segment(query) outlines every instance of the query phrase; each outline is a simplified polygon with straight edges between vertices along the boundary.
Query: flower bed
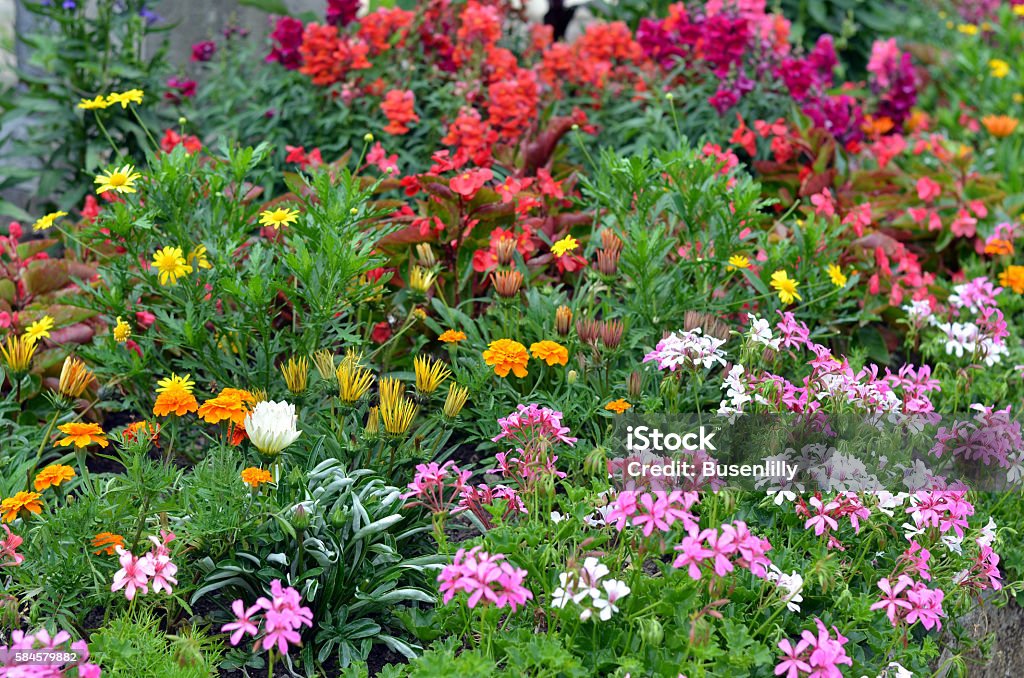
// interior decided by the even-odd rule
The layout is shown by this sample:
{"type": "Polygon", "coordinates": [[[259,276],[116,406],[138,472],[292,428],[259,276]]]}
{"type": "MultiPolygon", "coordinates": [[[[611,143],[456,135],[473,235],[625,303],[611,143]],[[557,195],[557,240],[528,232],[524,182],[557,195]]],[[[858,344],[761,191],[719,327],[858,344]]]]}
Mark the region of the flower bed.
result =
{"type": "MultiPolygon", "coordinates": [[[[939,27],[873,41],[861,74],[828,34],[801,46],[802,28],[758,3],[675,3],[660,15],[599,17],[568,43],[501,4],[471,0],[379,9],[359,17],[354,3],[329,2],[325,22],[277,18],[268,46],[235,32],[194,46],[189,67],[171,74],[155,61],[149,81],[58,89],[59,68],[44,85],[83,152],[66,191],[38,195],[37,213],[10,225],[0,243],[0,425],[4,438],[0,552],[5,666],[47,675],[728,676],[895,676],[970,671],[984,662],[983,639],[969,637],[963,619],[981,606],[1008,603],[1021,592],[1022,354],[1018,322],[1024,309],[1016,119],[1022,13],[1008,4],[958,21],[918,8],[910,25],[939,27]],[[965,42],[955,62],[929,41],[941,29],[965,42]],[[651,429],[672,430],[663,447],[629,446],[651,429]]],[[[57,27],[139,31],[138,7],[104,6],[111,16],[51,5],[40,10],[57,27]]]]}

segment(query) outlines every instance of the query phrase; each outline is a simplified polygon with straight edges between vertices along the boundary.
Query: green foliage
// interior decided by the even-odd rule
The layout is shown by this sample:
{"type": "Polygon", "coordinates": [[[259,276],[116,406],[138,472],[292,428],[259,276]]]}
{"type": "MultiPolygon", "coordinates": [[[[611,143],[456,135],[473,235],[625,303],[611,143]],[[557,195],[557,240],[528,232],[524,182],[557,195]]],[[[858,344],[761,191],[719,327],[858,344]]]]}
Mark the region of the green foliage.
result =
{"type": "Polygon", "coordinates": [[[134,613],[128,613],[113,618],[100,630],[90,637],[90,652],[102,667],[103,675],[118,678],[136,678],[140,676],[165,676],[169,678],[210,678],[218,675],[217,667],[222,650],[220,641],[196,629],[190,629],[170,637],[161,632],[157,617],[149,613],[134,613]]]}

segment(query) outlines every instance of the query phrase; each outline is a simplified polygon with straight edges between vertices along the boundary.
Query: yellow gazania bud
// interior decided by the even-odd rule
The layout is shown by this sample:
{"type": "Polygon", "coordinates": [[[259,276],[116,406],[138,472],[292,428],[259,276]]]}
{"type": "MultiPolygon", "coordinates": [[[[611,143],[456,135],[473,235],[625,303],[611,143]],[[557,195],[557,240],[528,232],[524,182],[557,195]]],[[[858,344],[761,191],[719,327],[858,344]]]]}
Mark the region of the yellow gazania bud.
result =
{"type": "Polygon", "coordinates": [[[61,395],[70,398],[79,398],[93,379],[93,374],[82,361],[73,356],[68,356],[63,364],[59,380],[58,390],[61,395]]]}
{"type": "Polygon", "coordinates": [[[431,268],[437,264],[437,259],[435,253],[428,243],[419,243],[415,249],[420,266],[427,268],[431,268]]]}
{"type": "Polygon", "coordinates": [[[281,365],[280,369],[285,382],[288,389],[292,394],[297,395],[304,393],[308,385],[308,379],[309,363],[307,357],[301,357],[297,359],[294,357],[290,357],[287,363],[281,365]]]}
{"type": "Polygon", "coordinates": [[[379,407],[370,407],[369,409],[368,416],[364,431],[364,435],[368,438],[372,439],[379,435],[379,407]]]}
{"type": "Polygon", "coordinates": [[[453,419],[458,416],[466,403],[469,391],[468,388],[454,384],[449,387],[448,393],[442,411],[443,416],[449,419],[453,419]]]}
{"type": "Polygon", "coordinates": [[[415,381],[416,390],[422,394],[428,395],[433,393],[452,373],[445,364],[439,360],[433,361],[426,357],[422,356],[417,356],[414,361],[415,381]]]}
{"type": "Polygon", "coordinates": [[[339,397],[344,404],[351,406],[360,400],[370,387],[374,378],[372,373],[367,369],[360,367],[356,361],[350,358],[350,353],[340,363],[335,373],[339,386],[339,397]]]}
{"type": "Polygon", "coordinates": [[[337,377],[334,362],[334,356],[332,352],[326,349],[322,349],[315,352],[313,358],[314,365],[322,380],[329,382],[336,381],[337,377]]]}
{"type": "Polygon", "coordinates": [[[385,432],[389,435],[395,437],[405,434],[408,430],[419,409],[413,402],[403,396],[404,386],[396,379],[383,377],[380,381],[379,391],[380,397],[379,416],[385,432]]]}
{"type": "Polygon", "coordinates": [[[436,273],[423,268],[419,266],[413,266],[410,273],[409,288],[424,295],[429,291],[436,279],[436,273]]]}
{"type": "Polygon", "coordinates": [[[7,338],[6,345],[0,345],[0,355],[8,369],[15,374],[22,374],[27,372],[32,358],[37,348],[36,342],[25,335],[17,336],[12,335],[7,338]]]}

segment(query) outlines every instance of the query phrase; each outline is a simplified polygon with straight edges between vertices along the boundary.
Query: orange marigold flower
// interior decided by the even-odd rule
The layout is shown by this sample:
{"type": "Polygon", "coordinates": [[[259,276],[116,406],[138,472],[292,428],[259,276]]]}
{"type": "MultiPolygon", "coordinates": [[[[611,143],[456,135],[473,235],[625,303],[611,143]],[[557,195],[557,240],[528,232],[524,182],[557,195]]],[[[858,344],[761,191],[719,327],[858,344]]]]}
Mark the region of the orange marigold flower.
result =
{"type": "Polygon", "coordinates": [[[115,533],[106,532],[102,532],[94,536],[92,542],[92,546],[98,549],[93,553],[96,555],[104,554],[109,555],[115,555],[117,546],[124,547],[124,540],[123,536],[115,533]]]}
{"type": "Polygon", "coordinates": [[[95,443],[104,448],[109,444],[102,429],[99,425],[92,423],[71,422],[71,423],[61,425],[57,429],[67,436],[56,443],[61,446],[68,446],[73,444],[78,448],[84,448],[91,444],[95,443]]]}
{"type": "Polygon", "coordinates": [[[1012,242],[1006,239],[992,238],[986,244],[984,250],[985,254],[994,255],[1006,255],[1014,253],[1014,247],[1012,242]]]}
{"type": "Polygon", "coordinates": [[[188,413],[197,411],[198,403],[192,392],[194,384],[187,373],[183,378],[173,374],[169,377],[159,381],[157,390],[158,396],[154,405],[153,412],[155,416],[166,416],[173,413],[178,416],[183,416],[188,413]]]}
{"type": "Polygon", "coordinates": [[[0,512],[3,522],[12,522],[24,511],[26,515],[29,513],[39,514],[42,510],[42,505],[39,500],[41,496],[38,492],[30,492],[20,491],[12,497],[4,499],[0,504],[0,512]]]}
{"type": "Polygon", "coordinates": [[[439,337],[439,341],[446,343],[458,343],[465,340],[467,336],[464,332],[450,329],[443,332],[439,337]]]}
{"type": "Polygon", "coordinates": [[[383,130],[394,135],[403,135],[409,131],[408,124],[418,122],[419,118],[414,109],[415,101],[415,94],[410,90],[404,90],[392,89],[386,93],[380,107],[383,113],[387,116],[389,123],[383,130]]]}
{"type": "Polygon", "coordinates": [[[230,430],[230,444],[236,447],[249,438],[243,422],[243,424],[236,424],[232,423],[230,430]]]}
{"type": "Polygon", "coordinates": [[[526,367],[529,357],[525,346],[518,342],[510,339],[500,339],[490,343],[487,350],[483,352],[483,357],[487,366],[493,366],[496,374],[501,377],[507,377],[511,370],[517,378],[522,378],[528,375],[526,367]]]}
{"type": "Polygon", "coordinates": [[[999,281],[1002,286],[1011,288],[1015,293],[1020,294],[1024,293],[1024,266],[1015,265],[1011,265],[999,275],[999,281]]]}
{"type": "Polygon", "coordinates": [[[249,485],[254,489],[258,488],[261,484],[272,482],[273,478],[270,472],[264,469],[255,467],[250,467],[241,471],[241,479],[245,484],[249,485]]]}
{"type": "Polygon", "coordinates": [[[565,366],[568,361],[568,352],[566,348],[556,342],[548,340],[544,340],[539,342],[533,343],[530,347],[530,352],[534,358],[545,361],[547,365],[552,366],[557,364],[565,366]]]}
{"type": "Polygon", "coordinates": [[[34,486],[37,491],[42,491],[50,487],[56,487],[76,476],[75,470],[71,467],[66,465],[49,465],[42,469],[37,475],[34,481],[34,486]]]}
{"type": "Polygon", "coordinates": [[[225,388],[216,397],[206,401],[198,408],[198,416],[208,423],[215,424],[225,420],[230,421],[236,425],[242,425],[246,416],[249,412],[250,406],[255,404],[255,397],[249,392],[241,389],[225,388]]]}
{"type": "Polygon", "coordinates": [[[142,421],[132,423],[125,427],[122,436],[125,442],[133,442],[141,435],[145,434],[149,437],[151,442],[155,444],[159,435],[160,425],[142,421]]]}
{"type": "Polygon", "coordinates": [[[604,407],[605,410],[611,411],[617,414],[621,414],[633,406],[627,401],[621,398],[607,403],[604,407]]]}
{"type": "Polygon", "coordinates": [[[1018,125],[1018,119],[1005,115],[986,115],[981,120],[982,124],[991,135],[998,138],[1006,137],[1013,133],[1018,125]]]}

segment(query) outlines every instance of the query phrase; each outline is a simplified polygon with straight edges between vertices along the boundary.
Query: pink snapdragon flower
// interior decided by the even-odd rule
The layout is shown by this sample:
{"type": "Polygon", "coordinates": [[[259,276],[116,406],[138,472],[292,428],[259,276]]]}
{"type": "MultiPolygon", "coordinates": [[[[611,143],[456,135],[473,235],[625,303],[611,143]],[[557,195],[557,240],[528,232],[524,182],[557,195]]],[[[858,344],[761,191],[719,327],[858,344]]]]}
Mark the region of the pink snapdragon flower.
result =
{"type": "Polygon", "coordinates": [[[522,585],[527,575],[526,570],[513,567],[502,554],[489,554],[479,546],[469,550],[459,549],[454,558],[452,563],[446,566],[438,577],[443,602],[447,604],[457,593],[462,592],[469,594],[467,604],[469,608],[473,608],[478,604],[492,604],[497,608],[509,607],[513,613],[528,600],[533,598],[533,593],[522,585]]]}

